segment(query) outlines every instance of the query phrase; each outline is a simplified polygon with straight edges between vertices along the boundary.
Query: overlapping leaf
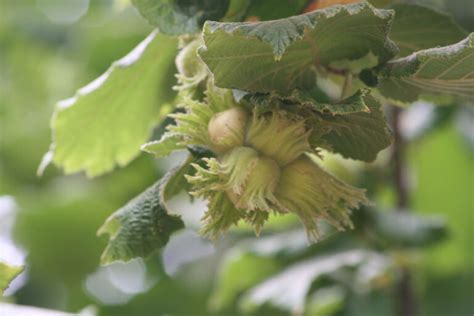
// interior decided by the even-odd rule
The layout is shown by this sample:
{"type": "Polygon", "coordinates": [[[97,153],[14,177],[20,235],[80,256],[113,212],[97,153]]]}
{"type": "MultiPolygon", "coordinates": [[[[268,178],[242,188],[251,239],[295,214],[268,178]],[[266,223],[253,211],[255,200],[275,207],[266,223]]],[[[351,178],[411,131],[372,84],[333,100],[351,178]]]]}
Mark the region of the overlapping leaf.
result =
{"type": "Polygon", "coordinates": [[[182,221],[178,216],[168,214],[165,202],[165,198],[169,198],[178,191],[178,187],[181,182],[175,177],[184,177],[181,170],[188,168],[190,161],[186,161],[182,166],[168,172],[166,176],[131,201],[126,205],[111,215],[100,229],[98,235],[109,234],[109,242],[102,256],[101,260],[102,264],[107,264],[118,260],[123,261],[128,261],[134,258],[147,256],[166,245],[171,234],[175,231],[185,227],[182,221]]]}
{"type": "Polygon", "coordinates": [[[470,34],[467,38],[454,45],[420,51],[409,56],[390,62],[381,70],[380,77],[380,83],[378,87],[383,96],[396,102],[407,103],[415,101],[421,97],[445,95],[455,96],[474,100],[474,34],[470,34]]]}
{"type": "Polygon", "coordinates": [[[374,160],[379,152],[391,144],[391,134],[382,111],[380,103],[370,94],[369,90],[363,90],[359,91],[347,99],[336,102],[321,102],[318,97],[306,92],[295,90],[288,97],[283,97],[276,94],[251,96],[246,96],[245,99],[264,111],[275,106],[282,106],[287,110],[306,117],[312,129],[309,139],[312,148],[322,148],[340,154],[345,157],[369,162],[374,160]]]}
{"type": "Polygon", "coordinates": [[[140,152],[140,146],[148,139],[152,126],[156,123],[160,109],[160,105],[171,100],[174,96],[171,89],[173,82],[174,66],[173,62],[176,51],[177,40],[160,35],[155,32],[150,35],[128,55],[116,62],[100,77],[85,87],[79,90],[73,98],[60,102],[57,107],[52,121],[53,137],[53,162],[59,166],[63,167],[66,173],[70,173],[85,170],[89,176],[95,176],[111,170],[117,165],[124,166],[140,152]]]}
{"type": "Polygon", "coordinates": [[[132,0],[132,2],[144,18],[151,24],[157,27],[162,33],[172,35],[177,35],[189,33],[196,33],[200,32],[202,26],[206,20],[218,20],[225,15],[229,4],[230,0],[195,0],[191,1],[173,0],[132,0]]]}
{"type": "Polygon", "coordinates": [[[447,46],[458,42],[465,38],[466,33],[454,20],[452,16],[434,10],[423,6],[410,4],[397,4],[391,7],[396,12],[389,36],[397,45],[400,49],[399,56],[403,57],[420,50],[426,49],[439,46],[447,46]]]}
{"type": "Polygon", "coordinates": [[[318,127],[315,131],[319,134],[319,130],[329,131],[321,136],[322,142],[318,144],[319,139],[311,137],[317,146],[321,147],[333,152],[341,154],[344,158],[350,158],[369,162],[375,159],[379,151],[387,147],[391,144],[391,134],[381,109],[381,105],[372,95],[368,95],[363,98],[369,112],[361,112],[344,115],[323,115],[318,127]]]}
{"type": "Polygon", "coordinates": [[[357,61],[371,53],[380,64],[390,59],[397,53],[397,49],[387,36],[393,16],[393,11],[376,9],[366,2],[352,5],[330,7],[301,15],[279,20],[253,23],[229,23],[207,22],[204,27],[204,36],[205,46],[200,49],[199,53],[212,72],[217,86],[255,92],[269,92],[273,90],[287,92],[297,88],[311,87],[314,83],[315,77],[314,67],[327,66],[337,61],[346,60],[357,61]]]}
{"type": "Polygon", "coordinates": [[[253,310],[262,305],[267,304],[295,314],[301,314],[304,310],[307,297],[311,289],[311,284],[317,279],[328,274],[332,274],[345,267],[354,267],[363,264],[368,264],[368,261],[383,260],[380,255],[362,250],[352,250],[321,257],[311,259],[298,263],[260,284],[255,287],[246,293],[241,302],[242,307],[247,310],[253,310]]]}
{"type": "Polygon", "coordinates": [[[345,114],[363,112],[371,112],[365,101],[365,99],[369,93],[369,90],[360,90],[353,95],[343,100],[336,102],[321,102],[310,92],[294,89],[289,96],[281,96],[281,98],[287,102],[295,103],[314,110],[324,114],[330,114],[334,115],[341,114],[345,114]]]}

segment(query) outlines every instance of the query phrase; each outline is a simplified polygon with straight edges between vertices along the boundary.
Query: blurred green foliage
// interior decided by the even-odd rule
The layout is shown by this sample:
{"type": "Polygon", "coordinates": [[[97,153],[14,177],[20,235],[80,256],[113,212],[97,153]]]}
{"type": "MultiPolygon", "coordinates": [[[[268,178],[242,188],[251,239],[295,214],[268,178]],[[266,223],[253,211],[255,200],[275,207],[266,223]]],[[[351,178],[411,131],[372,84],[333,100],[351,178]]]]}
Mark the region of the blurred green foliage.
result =
{"type": "MultiPolygon", "coordinates": [[[[152,30],[125,1],[91,0],[86,14],[68,24],[58,24],[47,17],[45,1],[23,0],[0,0],[0,195],[12,195],[19,206],[14,231],[14,240],[27,251],[27,281],[15,294],[4,299],[17,303],[75,312],[88,305],[97,305],[99,315],[223,315],[239,315],[240,301],[247,291],[269,277],[281,273],[303,261],[354,248],[385,250],[380,240],[383,234],[363,227],[352,232],[336,234],[329,232],[329,238],[308,248],[305,239],[287,235],[293,221],[277,219],[261,239],[254,239],[250,230],[241,227],[228,237],[216,244],[214,253],[183,265],[174,273],[166,272],[166,253],[154,256],[146,261],[147,276],[157,281],[151,289],[117,305],[105,303],[92,294],[86,285],[88,277],[99,269],[100,256],[106,241],[95,236],[97,229],[111,213],[154,182],[162,174],[162,168],[148,155],[142,155],[127,167],[93,180],[87,180],[84,175],[62,176],[59,171],[49,168],[41,179],[36,176],[36,170],[50,143],[49,123],[54,104],[103,73],[113,61],[125,55],[152,30]]],[[[473,251],[474,171],[473,148],[460,131],[459,119],[464,106],[456,105],[453,111],[440,112],[441,119],[433,120],[423,134],[411,142],[408,153],[409,172],[413,184],[411,196],[413,211],[422,216],[440,215],[447,225],[448,235],[443,241],[425,248],[416,246],[408,249],[396,238],[397,250],[385,252],[390,268],[370,280],[365,292],[354,289],[357,276],[364,272],[364,265],[330,272],[311,284],[310,294],[306,299],[308,315],[391,315],[386,312],[393,309],[393,281],[397,265],[409,265],[414,269],[415,283],[423,316],[472,315],[472,285],[474,281],[474,262],[473,251]]],[[[356,168],[349,162],[333,169],[357,182],[367,184],[373,200],[384,201],[388,209],[393,206],[390,176],[383,164],[374,164],[356,168]]],[[[474,13],[468,1],[458,0],[444,3],[467,29],[473,30],[474,13]]],[[[289,314],[264,305],[256,314],[263,315],[289,314]]],[[[404,231],[391,227],[388,237],[407,237],[404,231]]],[[[264,4],[252,6],[253,13],[264,9],[264,4]]],[[[362,211],[355,214],[356,219],[367,215],[362,211]]],[[[175,250],[185,252],[193,250],[188,248],[175,250]]],[[[271,13],[280,16],[279,10],[271,13]]]]}

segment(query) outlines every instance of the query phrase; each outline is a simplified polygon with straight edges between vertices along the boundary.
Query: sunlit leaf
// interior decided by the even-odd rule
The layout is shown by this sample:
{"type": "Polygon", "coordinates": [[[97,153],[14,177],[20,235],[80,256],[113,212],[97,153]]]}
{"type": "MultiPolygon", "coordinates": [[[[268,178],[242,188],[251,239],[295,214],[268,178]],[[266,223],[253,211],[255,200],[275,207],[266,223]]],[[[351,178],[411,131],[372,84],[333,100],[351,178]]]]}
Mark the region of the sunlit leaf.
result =
{"type": "Polygon", "coordinates": [[[100,77],[85,87],[81,88],[73,98],[59,102],[51,123],[53,131],[52,159],[55,164],[64,168],[65,173],[71,173],[83,170],[90,176],[95,176],[112,170],[116,165],[124,166],[139,154],[141,145],[146,141],[150,134],[152,128],[159,118],[160,105],[172,99],[174,95],[171,91],[174,68],[173,62],[177,44],[176,40],[159,35],[155,31],[141,43],[129,54],[115,63],[100,77]]]}
{"type": "Polygon", "coordinates": [[[17,276],[23,271],[24,267],[20,266],[14,266],[6,264],[7,263],[0,262],[0,290],[2,293],[6,290],[13,279],[17,276]]]}

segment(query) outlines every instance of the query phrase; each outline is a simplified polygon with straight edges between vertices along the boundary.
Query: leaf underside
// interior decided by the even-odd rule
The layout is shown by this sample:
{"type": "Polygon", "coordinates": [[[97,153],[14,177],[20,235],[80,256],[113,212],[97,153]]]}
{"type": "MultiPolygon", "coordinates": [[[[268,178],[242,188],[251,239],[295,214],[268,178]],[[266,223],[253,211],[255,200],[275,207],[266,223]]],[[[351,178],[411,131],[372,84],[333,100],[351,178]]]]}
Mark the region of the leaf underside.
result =
{"type": "Polygon", "coordinates": [[[391,7],[396,12],[389,36],[397,45],[401,49],[397,57],[404,57],[417,51],[434,47],[451,45],[460,41],[466,37],[466,33],[455,21],[452,16],[434,10],[423,6],[410,4],[396,4],[391,7]]]}
{"type": "Polygon", "coordinates": [[[474,99],[474,49],[473,45],[474,37],[474,33],[471,33],[467,38],[454,45],[420,51],[409,56],[389,62],[381,71],[380,76],[380,82],[378,89],[383,96],[396,102],[407,103],[415,101],[422,97],[430,97],[444,95],[455,96],[468,99],[474,99]]]}
{"type": "Polygon", "coordinates": [[[296,88],[309,88],[314,85],[315,77],[314,67],[327,66],[337,61],[346,60],[355,61],[365,57],[369,54],[375,56],[379,64],[391,59],[398,51],[394,44],[387,37],[394,11],[374,9],[368,2],[350,5],[330,7],[301,15],[273,21],[250,23],[230,23],[208,22],[204,25],[204,36],[205,46],[200,48],[199,54],[214,75],[216,86],[254,92],[270,92],[274,90],[288,92],[296,88]]]}

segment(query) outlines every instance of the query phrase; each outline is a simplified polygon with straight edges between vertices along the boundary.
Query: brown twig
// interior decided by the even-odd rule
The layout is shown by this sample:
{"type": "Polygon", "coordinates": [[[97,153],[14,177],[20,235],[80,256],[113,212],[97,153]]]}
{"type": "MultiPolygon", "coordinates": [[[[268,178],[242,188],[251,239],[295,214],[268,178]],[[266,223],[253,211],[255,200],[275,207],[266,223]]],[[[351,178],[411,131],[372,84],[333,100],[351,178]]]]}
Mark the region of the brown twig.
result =
{"type": "MultiPolygon", "coordinates": [[[[406,176],[405,147],[405,143],[400,132],[400,116],[403,110],[399,107],[395,106],[391,106],[392,112],[392,124],[394,140],[392,156],[393,164],[393,173],[394,181],[397,197],[397,206],[396,210],[400,212],[407,212],[409,207],[409,189],[406,176]]],[[[401,277],[397,285],[398,315],[403,316],[415,316],[417,313],[417,305],[414,291],[412,285],[411,274],[408,268],[404,267],[401,272],[401,277]]]]}

